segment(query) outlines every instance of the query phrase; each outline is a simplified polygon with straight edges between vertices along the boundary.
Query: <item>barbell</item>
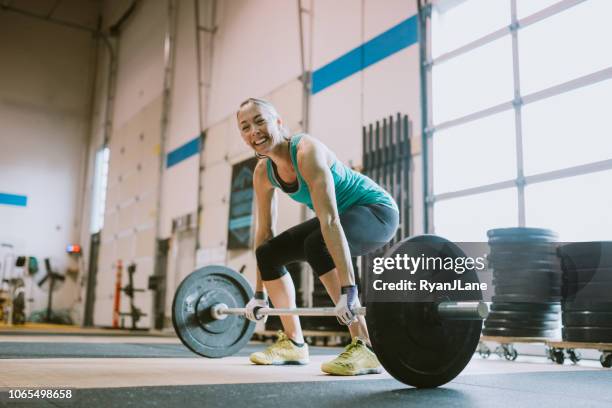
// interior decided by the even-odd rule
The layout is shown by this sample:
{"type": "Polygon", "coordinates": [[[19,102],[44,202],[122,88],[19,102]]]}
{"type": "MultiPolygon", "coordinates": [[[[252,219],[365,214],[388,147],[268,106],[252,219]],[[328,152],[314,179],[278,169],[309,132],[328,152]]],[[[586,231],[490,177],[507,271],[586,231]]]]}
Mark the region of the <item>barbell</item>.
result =
{"type": "MultiPolygon", "coordinates": [[[[436,387],[451,381],[466,367],[477,347],[482,329],[482,320],[488,315],[488,305],[483,302],[480,288],[467,291],[447,291],[437,290],[429,301],[406,301],[402,302],[370,301],[366,298],[366,305],[356,310],[357,314],[365,316],[373,348],[379,360],[388,373],[405,384],[422,388],[436,387]]],[[[225,266],[211,265],[200,268],[189,275],[181,282],[174,296],[172,308],[172,320],[176,333],[184,345],[197,354],[207,357],[216,358],[232,355],[244,347],[253,334],[255,323],[245,318],[245,305],[253,296],[253,291],[243,275],[225,266]]],[[[398,254],[412,256],[466,257],[463,251],[451,242],[433,235],[422,235],[405,239],[386,251],[385,257],[394,257],[398,254]]],[[[473,269],[458,275],[453,271],[441,269],[419,271],[419,277],[435,283],[459,278],[465,283],[479,283],[478,277],[473,269]]],[[[292,309],[262,308],[257,311],[258,315],[335,316],[334,308],[298,308],[292,309]]]]}
{"type": "MultiPolygon", "coordinates": [[[[487,317],[489,312],[487,303],[481,301],[473,302],[448,302],[441,302],[436,305],[436,313],[439,318],[453,320],[483,320],[487,317]]],[[[297,308],[273,308],[259,307],[254,309],[256,317],[293,315],[302,316],[327,316],[331,317],[336,316],[335,309],[331,307],[297,308]]],[[[231,315],[246,316],[246,308],[231,308],[222,303],[214,304],[210,309],[210,313],[215,320],[222,320],[231,315]]],[[[353,310],[354,314],[364,316],[366,315],[366,307],[358,307],[353,310]]]]}

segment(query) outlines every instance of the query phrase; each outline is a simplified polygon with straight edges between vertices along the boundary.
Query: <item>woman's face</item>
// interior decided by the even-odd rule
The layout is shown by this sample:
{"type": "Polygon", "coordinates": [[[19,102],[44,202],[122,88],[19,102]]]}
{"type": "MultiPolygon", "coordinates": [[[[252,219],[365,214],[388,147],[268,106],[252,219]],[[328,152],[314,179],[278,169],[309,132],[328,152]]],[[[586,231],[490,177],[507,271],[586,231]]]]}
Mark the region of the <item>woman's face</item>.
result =
{"type": "Polygon", "coordinates": [[[277,144],[282,142],[282,138],[280,128],[281,122],[280,118],[276,117],[267,109],[263,106],[253,103],[248,103],[239,110],[237,117],[238,124],[242,138],[254,151],[260,154],[264,154],[270,150],[277,144]]]}

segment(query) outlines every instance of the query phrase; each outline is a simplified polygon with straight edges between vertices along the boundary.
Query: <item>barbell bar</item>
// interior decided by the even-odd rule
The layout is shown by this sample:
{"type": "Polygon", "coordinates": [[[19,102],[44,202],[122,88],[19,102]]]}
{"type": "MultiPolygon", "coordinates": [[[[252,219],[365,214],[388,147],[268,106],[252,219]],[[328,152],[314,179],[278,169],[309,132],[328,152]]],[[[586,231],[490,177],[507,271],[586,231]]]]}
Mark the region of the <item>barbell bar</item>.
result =
{"type": "MultiPolygon", "coordinates": [[[[462,302],[445,301],[437,304],[436,309],[438,317],[449,320],[483,320],[488,316],[489,310],[488,306],[485,302],[479,301],[470,302],[466,301],[462,302]]],[[[335,309],[331,307],[324,308],[269,308],[262,307],[256,308],[255,313],[257,317],[264,316],[282,316],[286,315],[309,316],[335,316],[335,309]]],[[[213,318],[217,320],[223,320],[229,315],[245,316],[246,312],[246,308],[231,308],[222,303],[214,304],[210,309],[210,313],[213,318]]],[[[366,316],[366,307],[359,307],[354,309],[356,315],[366,316]]]]}

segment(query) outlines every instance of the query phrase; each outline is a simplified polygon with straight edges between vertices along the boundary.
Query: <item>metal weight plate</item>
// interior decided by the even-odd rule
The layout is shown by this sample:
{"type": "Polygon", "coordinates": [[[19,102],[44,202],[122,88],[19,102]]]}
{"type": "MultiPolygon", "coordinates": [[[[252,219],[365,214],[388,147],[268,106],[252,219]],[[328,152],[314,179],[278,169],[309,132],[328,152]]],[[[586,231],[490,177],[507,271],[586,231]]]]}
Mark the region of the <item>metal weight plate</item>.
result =
{"type": "Polygon", "coordinates": [[[510,302],[493,302],[490,308],[492,312],[493,311],[511,311],[524,312],[547,313],[557,313],[561,311],[561,307],[560,303],[556,302],[542,303],[532,303],[510,302]]]}
{"type": "Polygon", "coordinates": [[[515,245],[536,245],[545,243],[552,247],[556,242],[556,238],[545,236],[534,236],[530,237],[512,236],[507,237],[495,237],[489,238],[487,243],[492,246],[502,246],[510,244],[515,245]]]}
{"type": "Polygon", "coordinates": [[[550,261],[552,260],[524,259],[499,259],[494,262],[489,260],[488,266],[492,269],[509,273],[525,271],[536,272],[554,272],[561,273],[561,269],[558,260],[550,261]]]}
{"type": "Polygon", "coordinates": [[[514,302],[527,303],[553,303],[561,301],[561,296],[560,292],[557,296],[543,296],[538,294],[520,293],[515,294],[511,294],[495,295],[492,298],[493,303],[497,302],[510,303],[514,302]]]}
{"type": "Polygon", "coordinates": [[[575,280],[584,281],[609,282],[612,282],[612,268],[602,268],[580,269],[564,268],[564,274],[565,278],[569,281],[577,281],[575,280]]]}
{"type": "Polygon", "coordinates": [[[483,334],[487,336],[515,337],[525,337],[548,338],[552,338],[557,337],[558,329],[548,330],[533,329],[519,328],[486,328],[486,326],[483,330],[483,334]]]}
{"type": "Polygon", "coordinates": [[[606,327],[607,328],[597,327],[565,327],[562,331],[563,340],[579,342],[591,342],[612,343],[612,328],[606,327]]]}
{"type": "Polygon", "coordinates": [[[604,241],[602,242],[580,242],[563,245],[558,248],[558,253],[562,260],[564,268],[582,269],[597,268],[599,267],[608,268],[612,267],[612,241],[604,241]]]}
{"type": "Polygon", "coordinates": [[[606,301],[599,301],[583,300],[578,301],[564,301],[562,305],[563,312],[570,311],[581,311],[604,312],[612,312],[612,302],[606,301]]]}
{"type": "Polygon", "coordinates": [[[610,301],[610,293],[604,293],[606,294],[598,293],[592,294],[583,289],[572,295],[566,295],[563,300],[566,302],[572,302],[576,303],[585,302],[591,302],[602,303],[610,301]]]}
{"type": "Polygon", "coordinates": [[[563,245],[558,248],[559,255],[563,257],[570,257],[587,255],[590,256],[596,256],[608,254],[612,254],[612,241],[592,241],[590,242],[576,242],[563,245]]]}
{"type": "Polygon", "coordinates": [[[503,320],[491,319],[487,318],[484,323],[484,328],[502,328],[515,329],[538,330],[548,330],[557,329],[561,327],[561,323],[557,320],[544,321],[526,320],[522,321],[512,320],[503,320]]]}
{"type": "Polygon", "coordinates": [[[487,255],[487,259],[491,267],[498,267],[502,264],[504,269],[517,270],[511,266],[517,264],[523,265],[531,263],[542,262],[540,263],[546,262],[554,268],[559,268],[560,262],[555,253],[545,254],[528,252],[524,251],[525,252],[515,253],[515,254],[499,252],[493,252],[487,255]]]}
{"type": "Polygon", "coordinates": [[[572,326],[612,327],[612,312],[599,312],[581,311],[579,312],[565,312],[562,316],[563,325],[567,327],[572,326]]]}
{"type": "Polygon", "coordinates": [[[552,296],[558,296],[562,293],[560,284],[555,286],[541,285],[511,284],[494,284],[494,293],[497,295],[514,294],[518,294],[522,293],[531,295],[552,296]]]}
{"type": "Polygon", "coordinates": [[[548,229],[539,228],[523,227],[514,227],[510,228],[500,228],[492,229],[487,231],[487,237],[491,238],[514,237],[522,237],[526,238],[539,237],[545,237],[555,239],[557,238],[557,234],[553,231],[548,229]]]}
{"type": "MultiPolygon", "coordinates": [[[[366,319],[373,347],[382,365],[394,378],[408,385],[424,388],[440,386],[452,380],[463,370],[470,360],[478,344],[483,321],[465,320],[440,320],[435,313],[436,302],[367,302],[366,319]]],[[[455,244],[435,236],[414,236],[397,244],[386,253],[385,257],[393,257],[397,254],[405,254],[411,257],[428,256],[456,257],[465,256],[455,244]]],[[[417,271],[421,278],[426,278],[430,282],[443,282],[458,276],[465,282],[476,283],[478,279],[474,271],[467,271],[462,275],[458,275],[451,271],[417,271]]],[[[446,293],[435,293],[436,299],[454,301],[482,299],[482,293],[478,291],[450,291],[446,293]]]]}
{"type": "Polygon", "coordinates": [[[612,298],[612,283],[584,282],[580,282],[576,283],[567,283],[565,286],[565,291],[564,293],[566,300],[574,297],[582,297],[586,299],[593,300],[598,298],[604,300],[612,298]]]}
{"type": "Polygon", "coordinates": [[[490,253],[502,256],[505,255],[509,255],[514,256],[522,254],[535,255],[553,255],[557,256],[557,244],[554,242],[513,242],[496,241],[492,242],[488,242],[490,253]]]}
{"type": "Polygon", "coordinates": [[[560,259],[563,270],[567,270],[598,269],[608,269],[612,268],[612,260],[610,255],[603,257],[584,255],[583,256],[565,257],[561,257],[560,259]]]}
{"type": "Polygon", "coordinates": [[[562,283],[561,275],[555,274],[533,274],[522,277],[518,277],[511,275],[494,275],[492,282],[494,286],[501,285],[505,285],[544,286],[548,287],[553,286],[560,286],[562,283]]]}
{"type": "Polygon", "coordinates": [[[255,328],[255,323],[250,321],[243,316],[229,315],[223,320],[214,320],[210,313],[210,309],[214,304],[223,303],[232,308],[243,308],[252,296],[252,289],[244,277],[230,268],[215,265],[201,268],[188,275],[179,286],[174,297],[172,309],[172,318],[175,331],[184,345],[197,354],[207,357],[216,358],[231,355],[239,351],[250,339],[255,328]]]}
{"type": "Polygon", "coordinates": [[[488,316],[486,320],[503,320],[523,322],[526,321],[532,321],[536,322],[541,321],[558,321],[560,318],[560,313],[556,312],[534,312],[512,311],[491,311],[488,316]]]}

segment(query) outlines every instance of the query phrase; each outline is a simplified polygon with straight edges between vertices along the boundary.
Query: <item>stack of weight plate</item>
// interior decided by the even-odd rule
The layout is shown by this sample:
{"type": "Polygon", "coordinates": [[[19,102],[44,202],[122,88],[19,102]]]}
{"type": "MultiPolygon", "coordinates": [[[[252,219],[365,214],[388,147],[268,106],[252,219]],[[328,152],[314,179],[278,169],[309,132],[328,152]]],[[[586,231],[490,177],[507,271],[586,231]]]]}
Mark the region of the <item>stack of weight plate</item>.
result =
{"type": "Polygon", "coordinates": [[[490,252],[488,258],[490,268],[493,272],[494,295],[492,299],[491,311],[484,323],[483,335],[492,336],[553,338],[558,336],[560,321],[562,276],[556,252],[556,233],[550,230],[535,228],[501,228],[487,231],[490,252]]]}
{"type": "Polygon", "coordinates": [[[612,343],[612,242],[606,242],[582,242],[567,244],[559,247],[558,252],[562,264],[564,283],[563,298],[563,337],[564,341],[612,343]]]}

